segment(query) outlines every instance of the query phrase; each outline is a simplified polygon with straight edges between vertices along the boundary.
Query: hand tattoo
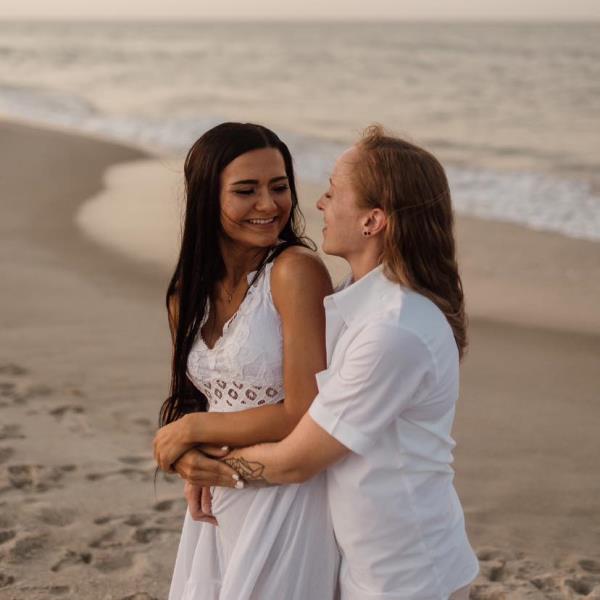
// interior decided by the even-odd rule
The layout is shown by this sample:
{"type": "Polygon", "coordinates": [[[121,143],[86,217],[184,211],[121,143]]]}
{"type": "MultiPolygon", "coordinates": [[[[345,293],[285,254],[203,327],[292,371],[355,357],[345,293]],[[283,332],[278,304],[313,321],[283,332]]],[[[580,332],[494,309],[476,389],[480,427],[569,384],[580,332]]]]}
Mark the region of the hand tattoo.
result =
{"type": "Polygon", "coordinates": [[[232,458],[234,457],[221,459],[237,472],[244,481],[253,486],[265,486],[274,485],[264,478],[263,473],[266,466],[258,462],[248,461],[242,457],[232,458]]]}

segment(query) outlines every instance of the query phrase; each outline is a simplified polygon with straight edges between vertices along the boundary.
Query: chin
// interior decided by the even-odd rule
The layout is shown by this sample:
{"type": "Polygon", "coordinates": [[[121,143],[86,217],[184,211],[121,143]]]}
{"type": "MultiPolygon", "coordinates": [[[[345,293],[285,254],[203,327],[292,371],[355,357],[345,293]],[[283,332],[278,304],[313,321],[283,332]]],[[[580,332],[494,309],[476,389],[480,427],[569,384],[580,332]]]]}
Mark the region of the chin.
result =
{"type": "Polygon", "coordinates": [[[321,245],[321,248],[324,253],[328,255],[335,256],[340,256],[340,254],[336,251],[335,246],[330,243],[326,240],[325,239],[321,245]]]}
{"type": "Polygon", "coordinates": [[[268,234],[264,233],[266,234],[252,236],[252,238],[248,238],[248,243],[253,246],[257,247],[266,248],[276,245],[280,239],[279,234],[268,234]]]}

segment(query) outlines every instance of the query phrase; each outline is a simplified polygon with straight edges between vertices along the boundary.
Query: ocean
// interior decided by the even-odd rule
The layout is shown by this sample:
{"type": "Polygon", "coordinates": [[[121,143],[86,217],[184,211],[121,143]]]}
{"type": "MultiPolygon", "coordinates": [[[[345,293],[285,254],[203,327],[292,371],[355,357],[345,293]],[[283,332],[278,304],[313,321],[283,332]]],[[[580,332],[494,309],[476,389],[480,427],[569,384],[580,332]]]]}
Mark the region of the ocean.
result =
{"type": "Polygon", "coordinates": [[[366,125],[375,122],[433,151],[447,168],[456,209],[460,213],[519,223],[528,227],[591,240],[600,240],[600,24],[464,23],[371,22],[365,23],[87,22],[0,22],[0,116],[70,128],[141,146],[159,154],[182,154],[205,129],[224,120],[254,121],[272,127],[291,148],[301,178],[318,184],[326,179],[337,154],[355,140],[366,125]]]}

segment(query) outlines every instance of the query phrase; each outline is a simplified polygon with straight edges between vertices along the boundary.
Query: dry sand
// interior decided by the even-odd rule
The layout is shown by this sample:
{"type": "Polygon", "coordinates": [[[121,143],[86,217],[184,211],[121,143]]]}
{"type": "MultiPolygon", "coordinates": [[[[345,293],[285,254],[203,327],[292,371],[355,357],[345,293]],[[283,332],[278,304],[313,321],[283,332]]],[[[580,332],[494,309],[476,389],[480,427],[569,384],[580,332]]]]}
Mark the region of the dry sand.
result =
{"type": "MultiPolygon", "coordinates": [[[[177,196],[177,175],[167,181],[144,153],[103,141],[11,123],[0,123],[0,227],[2,234],[0,384],[0,599],[60,598],[134,600],[166,597],[184,509],[180,479],[159,476],[154,494],[151,446],[157,411],[168,387],[170,349],[163,304],[169,258],[149,259],[148,241],[163,248],[150,254],[167,257],[174,252],[172,238],[159,233],[177,226],[178,214],[171,203],[166,213],[157,203],[157,192],[177,196]],[[85,198],[98,197],[106,168],[131,161],[141,162],[108,170],[113,203],[111,247],[104,246],[101,225],[85,237],[74,222],[86,223],[79,208],[85,198]],[[158,226],[156,215],[170,215],[158,226]]],[[[457,488],[464,504],[470,536],[481,560],[482,573],[474,588],[472,598],[600,598],[600,397],[600,311],[600,245],[531,231],[512,225],[460,218],[458,233],[471,320],[471,348],[463,368],[462,394],[455,427],[457,488]]],[[[314,236],[318,240],[318,221],[307,203],[305,211],[314,236]]],[[[304,186],[303,198],[314,196],[317,190],[304,186]]],[[[163,170],[173,172],[173,162],[160,161],[163,170]]]]}

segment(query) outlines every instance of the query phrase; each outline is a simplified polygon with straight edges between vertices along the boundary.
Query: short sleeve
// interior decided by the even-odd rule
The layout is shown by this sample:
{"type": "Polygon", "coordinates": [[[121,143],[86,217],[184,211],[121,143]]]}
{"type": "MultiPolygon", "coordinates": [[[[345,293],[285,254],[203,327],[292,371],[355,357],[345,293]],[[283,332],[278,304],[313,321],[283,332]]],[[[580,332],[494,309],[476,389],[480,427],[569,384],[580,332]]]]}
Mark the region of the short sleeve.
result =
{"type": "Polygon", "coordinates": [[[355,453],[362,454],[371,446],[381,432],[406,409],[413,406],[426,394],[435,376],[435,367],[431,351],[416,333],[394,324],[379,323],[365,326],[349,345],[337,366],[317,374],[319,392],[309,410],[311,418],[337,440],[355,453]]]}

